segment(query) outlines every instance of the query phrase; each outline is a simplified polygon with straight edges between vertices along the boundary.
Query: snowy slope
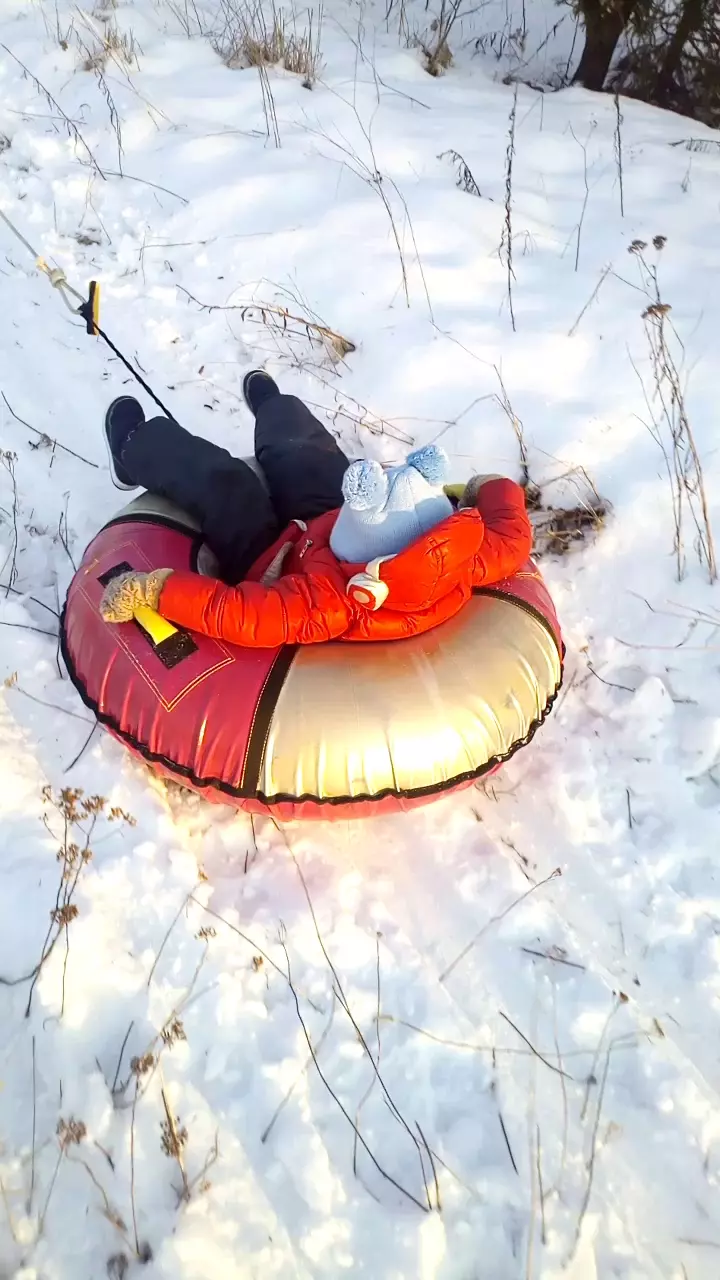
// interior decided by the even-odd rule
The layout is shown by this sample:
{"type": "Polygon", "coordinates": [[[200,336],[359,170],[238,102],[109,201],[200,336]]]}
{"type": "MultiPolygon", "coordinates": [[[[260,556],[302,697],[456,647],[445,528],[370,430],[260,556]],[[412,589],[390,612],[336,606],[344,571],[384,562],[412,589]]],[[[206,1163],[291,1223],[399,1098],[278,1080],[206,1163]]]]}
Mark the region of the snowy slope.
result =
{"type": "MultiPolygon", "coordinates": [[[[515,91],[473,44],[497,19],[492,9],[462,27],[455,67],[435,80],[382,13],[334,0],[324,15],[320,80],[312,92],[284,70],[268,72],[280,144],[267,120],[258,70],[227,69],[182,7],[142,0],[85,18],[72,6],[0,0],[0,207],[77,288],[102,280],[104,325],[182,422],[239,453],[250,451],[251,428],[238,394],[243,370],[260,361],[328,417],[350,453],[396,459],[413,442],[443,439],[460,480],[479,470],[519,474],[518,441],[499,400],[498,368],[523,431],[535,482],[583,468],[614,509],[594,541],[544,565],[569,642],[566,690],[545,729],[491,784],[408,817],[280,830],[158,784],[113,741],[93,728],[57,660],[56,612],[83,547],[116,507],[99,428],[106,402],[130,383],[124,369],[71,318],[21,245],[0,225],[1,548],[2,623],[0,976],[32,976],[57,902],[60,846],[78,889],[28,1003],[31,979],[2,988],[0,1091],[0,1275],[25,1280],[331,1278],[348,1275],[377,1280],[716,1280],[720,1270],[720,888],[720,685],[718,596],[696,558],[686,517],[687,574],[677,583],[667,465],[647,423],[656,406],[643,319],[645,276],[629,244],[667,236],[663,250],[647,249],[684,350],[683,383],[714,522],[720,528],[716,377],[720,295],[720,137],[675,116],[622,102],[622,211],[613,100],[517,89],[512,187],[513,332],[502,244],[508,138],[515,91]],[[254,299],[320,318],[358,347],[344,361],[239,309],[254,299]],[[83,71],[88,22],[134,35],[136,60],[83,71]],[[54,801],[63,787],[108,798],[92,832],[92,861],[54,801]],[[481,196],[458,189],[448,149],[462,154],[481,196]],[[182,1170],[164,1149],[178,1142],[190,1196],[182,1200],[182,1170]],[[701,152],[674,145],[693,135],[715,143],[701,152]],[[407,298],[388,206],[403,250],[407,298]]],[[[532,14],[538,46],[561,13],[532,14]]],[[[428,22],[424,6],[405,7],[412,30],[428,22]]]]}

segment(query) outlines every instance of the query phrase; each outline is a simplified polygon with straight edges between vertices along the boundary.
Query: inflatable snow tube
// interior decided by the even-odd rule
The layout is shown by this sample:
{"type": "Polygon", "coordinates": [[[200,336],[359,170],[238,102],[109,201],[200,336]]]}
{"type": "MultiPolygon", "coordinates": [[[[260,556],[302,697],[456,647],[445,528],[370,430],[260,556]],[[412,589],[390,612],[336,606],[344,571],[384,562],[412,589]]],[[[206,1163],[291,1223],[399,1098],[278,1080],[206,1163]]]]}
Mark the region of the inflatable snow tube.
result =
{"type": "Polygon", "coordinates": [[[550,711],[561,684],[563,647],[556,613],[542,577],[532,561],[510,580],[478,591],[457,616],[436,629],[411,639],[367,644],[332,643],[261,650],[240,647],[177,628],[156,616],[119,626],[104,623],[98,608],[104,585],[119,571],[163,566],[212,572],[212,561],[191,518],[161,499],[144,493],[107,524],[91,542],[69,589],[61,623],[62,654],[80,697],[107,729],[155,770],[213,799],[283,819],[352,817],[414,807],[486,776],[529,742],[550,711]]]}

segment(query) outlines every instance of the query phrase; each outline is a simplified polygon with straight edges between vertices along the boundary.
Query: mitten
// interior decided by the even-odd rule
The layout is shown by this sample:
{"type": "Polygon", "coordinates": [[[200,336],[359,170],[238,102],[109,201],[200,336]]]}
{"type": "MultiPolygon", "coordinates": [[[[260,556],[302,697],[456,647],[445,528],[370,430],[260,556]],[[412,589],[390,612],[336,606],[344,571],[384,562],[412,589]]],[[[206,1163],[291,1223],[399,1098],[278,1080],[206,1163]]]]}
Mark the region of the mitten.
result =
{"type": "Polygon", "coordinates": [[[118,623],[131,621],[137,608],[143,605],[157,610],[162,589],[173,569],[158,569],[148,573],[133,571],[121,574],[111,580],[106,587],[100,602],[100,612],[106,622],[118,623]]]}
{"type": "Polygon", "coordinates": [[[505,478],[497,474],[486,474],[484,475],[475,475],[468,481],[459,502],[459,508],[462,509],[475,506],[478,493],[481,487],[489,481],[502,479],[505,478]]]}

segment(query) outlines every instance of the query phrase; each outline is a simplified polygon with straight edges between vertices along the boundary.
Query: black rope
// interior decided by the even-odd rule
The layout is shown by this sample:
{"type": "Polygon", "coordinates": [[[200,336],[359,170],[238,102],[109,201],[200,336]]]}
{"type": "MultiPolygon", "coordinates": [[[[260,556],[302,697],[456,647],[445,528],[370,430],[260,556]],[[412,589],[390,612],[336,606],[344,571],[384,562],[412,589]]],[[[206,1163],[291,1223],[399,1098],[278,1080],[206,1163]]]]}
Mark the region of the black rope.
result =
{"type": "Polygon", "coordinates": [[[142,377],[130,363],[105,332],[97,324],[93,318],[89,302],[87,302],[78,308],[78,312],[86,322],[90,331],[101,337],[108,346],[150,397],[168,418],[174,421],[174,416],[167,408],[142,377]]]}

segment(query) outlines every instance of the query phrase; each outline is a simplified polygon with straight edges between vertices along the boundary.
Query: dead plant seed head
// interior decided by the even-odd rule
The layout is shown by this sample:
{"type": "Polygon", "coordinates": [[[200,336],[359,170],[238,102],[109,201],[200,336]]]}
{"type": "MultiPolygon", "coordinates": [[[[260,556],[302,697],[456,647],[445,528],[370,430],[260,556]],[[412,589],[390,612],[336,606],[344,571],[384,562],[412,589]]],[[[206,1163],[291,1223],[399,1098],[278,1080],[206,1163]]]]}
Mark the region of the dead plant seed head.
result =
{"type": "Polygon", "coordinates": [[[656,250],[661,252],[667,243],[667,237],[663,235],[656,235],[653,239],[653,245],[656,250]]]}
{"type": "Polygon", "coordinates": [[[76,905],[72,903],[67,903],[61,907],[54,909],[51,913],[51,918],[53,922],[61,927],[67,928],[70,923],[79,916],[79,911],[76,905]]]}
{"type": "Polygon", "coordinates": [[[86,1136],[87,1132],[86,1126],[84,1122],[76,1120],[72,1117],[67,1121],[62,1118],[58,1121],[56,1132],[61,1150],[64,1152],[71,1146],[80,1144],[86,1136]]]}
{"type": "Polygon", "coordinates": [[[166,1047],[170,1048],[179,1041],[186,1041],[187,1038],[182,1021],[179,1017],[175,1017],[170,1024],[161,1031],[161,1037],[166,1047]]]}
{"type": "Polygon", "coordinates": [[[161,1122],[161,1147],[166,1156],[177,1160],[181,1157],[188,1140],[188,1132],[185,1126],[181,1125],[179,1117],[175,1117],[172,1121],[167,1119],[161,1122]]]}
{"type": "Polygon", "coordinates": [[[641,254],[647,247],[647,242],[635,238],[628,247],[628,253],[636,255],[641,254]]]}
{"type": "Polygon", "coordinates": [[[130,1067],[131,1073],[139,1079],[150,1072],[155,1064],[155,1058],[152,1052],[148,1052],[140,1057],[133,1057],[130,1062],[130,1067]]]}
{"type": "Polygon", "coordinates": [[[642,319],[655,319],[659,320],[671,312],[672,308],[670,304],[662,303],[652,303],[642,314],[642,319]]]}

